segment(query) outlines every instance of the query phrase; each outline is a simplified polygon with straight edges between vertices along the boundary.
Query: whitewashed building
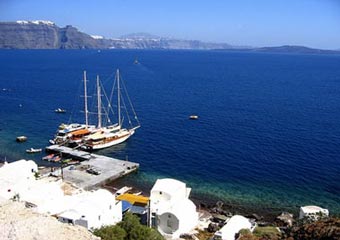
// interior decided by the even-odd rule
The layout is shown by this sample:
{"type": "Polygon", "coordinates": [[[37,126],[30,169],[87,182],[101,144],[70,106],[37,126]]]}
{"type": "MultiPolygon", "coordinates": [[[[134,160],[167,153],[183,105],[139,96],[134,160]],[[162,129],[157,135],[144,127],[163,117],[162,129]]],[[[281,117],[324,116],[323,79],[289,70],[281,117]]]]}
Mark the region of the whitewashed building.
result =
{"type": "Polygon", "coordinates": [[[151,190],[150,199],[150,222],[152,227],[156,227],[161,234],[168,237],[177,238],[182,234],[187,233],[194,229],[198,223],[198,215],[195,204],[189,199],[191,188],[187,188],[185,183],[174,179],[165,178],[167,179],[158,179],[151,190]]]}
{"type": "Polygon", "coordinates": [[[252,233],[253,229],[254,231],[255,225],[250,222],[250,220],[240,215],[234,215],[234,216],[230,218],[226,224],[218,231],[215,233],[213,239],[216,240],[235,240],[236,238],[236,234],[242,229],[247,229],[251,231],[252,233]]]}
{"type": "Polygon", "coordinates": [[[326,209],[316,206],[303,206],[305,207],[300,207],[299,218],[301,219],[305,218],[309,218],[313,220],[317,220],[318,219],[322,216],[324,217],[328,217],[329,216],[329,212],[328,209],[326,209]]]}
{"type": "Polygon", "coordinates": [[[29,160],[20,160],[10,163],[5,162],[5,163],[0,169],[0,197],[5,198],[3,199],[8,199],[12,198],[21,192],[28,184],[35,180],[35,172],[37,172],[38,168],[37,164],[33,161],[29,160]]]}
{"type": "Polygon", "coordinates": [[[104,225],[113,225],[122,220],[122,209],[121,202],[115,200],[115,196],[108,191],[102,189],[94,191],[86,191],[80,190],[77,194],[69,195],[65,195],[62,189],[62,179],[48,178],[36,179],[35,174],[38,169],[37,164],[33,161],[20,160],[12,163],[5,163],[0,169],[0,199],[13,199],[14,197],[18,200],[26,202],[28,206],[32,207],[35,211],[52,215],[57,215],[60,221],[80,225],[86,227],[87,229],[98,228],[104,225]]]}
{"type": "Polygon", "coordinates": [[[70,196],[68,205],[68,209],[64,211],[60,214],[58,214],[58,220],[62,222],[75,224],[76,225],[80,225],[88,229],[92,229],[99,228],[105,225],[114,225],[122,220],[122,205],[121,201],[116,201],[114,195],[108,191],[103,189],[98,190],[89,192],[84,192],[76,195],[70,196]]]}

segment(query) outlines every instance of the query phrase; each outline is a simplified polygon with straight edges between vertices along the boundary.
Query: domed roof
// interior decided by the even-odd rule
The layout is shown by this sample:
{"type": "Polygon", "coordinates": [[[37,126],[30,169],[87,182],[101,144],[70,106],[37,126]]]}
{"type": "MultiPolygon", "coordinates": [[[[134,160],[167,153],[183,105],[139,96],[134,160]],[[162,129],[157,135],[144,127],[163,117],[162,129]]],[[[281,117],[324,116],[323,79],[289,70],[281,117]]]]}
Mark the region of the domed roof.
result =
{"type": "Polygon", "coordinates": [[[180,191],[184,193],[186,196],[186,184],[178,180],[169,178],[164,178],[166,179],[158,179],[154,185],[150,193],[158,191],[161,192],[165,192],[172,196],[176,194],[180,191]]]}

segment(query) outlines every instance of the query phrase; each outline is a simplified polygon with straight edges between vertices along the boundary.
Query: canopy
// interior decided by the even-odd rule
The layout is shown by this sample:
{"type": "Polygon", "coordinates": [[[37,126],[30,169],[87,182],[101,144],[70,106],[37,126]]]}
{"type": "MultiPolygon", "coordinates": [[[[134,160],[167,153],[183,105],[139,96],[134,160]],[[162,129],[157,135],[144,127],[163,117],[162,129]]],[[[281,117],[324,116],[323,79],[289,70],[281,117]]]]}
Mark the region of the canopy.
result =
{"type": "Polygon", "coordinates": [[[142,195],[137,195],[126,193],[127,194],[118,195],[120,196],[116,197],[116,200],[122,200],[127,201],[132,204],[132,205],[137,204],[147,205],[149,201],[149,197],[141,196],[142,195]]]}

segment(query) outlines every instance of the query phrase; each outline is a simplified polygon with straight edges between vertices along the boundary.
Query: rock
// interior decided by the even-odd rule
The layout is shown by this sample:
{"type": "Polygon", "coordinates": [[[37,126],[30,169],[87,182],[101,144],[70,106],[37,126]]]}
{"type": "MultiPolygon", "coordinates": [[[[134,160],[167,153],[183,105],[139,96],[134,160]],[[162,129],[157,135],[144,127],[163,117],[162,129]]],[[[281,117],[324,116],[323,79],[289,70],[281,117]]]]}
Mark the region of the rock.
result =
{"type": "Polygon", "coordinates": [[[49,22],[26,21],[25,23],[11,22],[0,22],[0,48],[11,49],[80,49],[108,47],[106,42],[102,40],[97,40],[86,34],[78,31],[77,29],[69,25],[64,28],[61,28],[54,24],[49,22]]]}
{"type": "Polygon", "coordinates": [[[77,240],[81,239],[88,240],[100,240],[100,238],[96,237],[85,228],[80,226],[75,226],[62,223],[57,220],[57,219],[47,215],[38,214],[30,209],[25,208],[24,202],[17,202],[6,201],[1,203],[0,208],[0,240],[19,240],[23,239],[28,240],[33,240],[37,239],[42,240],[55,240],[59,239],[68,240],[77,240]]]}
{"type": "Polygon", "coordinates": [[[207,230],[209,231],[207,232],[215,232],[219,230],[219,228],[218,224],[214,223],[210,223],[207,230]]]}
{"type": "Polygon", "coordinates": [[[287,239],[295,239],[316,240],[323,239],[332,240],[336,240],[340,239],[340,219],[334,218],[332,219],[328,219],[322,220],[315,222],[310,223],[299,226],[292,227],[288,233],[287,239]]]}
{"type": "Polygon", "coordinates": [[[294,221],[293,214],[286,212],[282,212],[275,220],[276,225],[279,227],[290,227],[292,226],[294,221]]]}
{"type": "Polygon", "coordinates": [[[106,39],[102,37],[94,36],[89,35],[80,31],[71,25],[61,28],[49,21],[18,21],[16,22],[0,22],[0,49],[84,49],[107,49],[111,48],[116,49],[229,49],[233,47],[225,43],[212,43],[193,40],[185,40],[169,38],[164,38],[150,35],[124,36],[120,38],[112,39],[106,39]]]}

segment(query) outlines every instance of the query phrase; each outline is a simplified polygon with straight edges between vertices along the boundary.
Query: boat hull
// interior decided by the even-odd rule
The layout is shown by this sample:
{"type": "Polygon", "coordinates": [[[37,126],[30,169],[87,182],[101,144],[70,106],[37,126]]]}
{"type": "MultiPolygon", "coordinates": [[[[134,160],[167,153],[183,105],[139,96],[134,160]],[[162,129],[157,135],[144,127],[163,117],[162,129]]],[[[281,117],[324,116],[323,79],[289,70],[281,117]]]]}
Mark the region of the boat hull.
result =
{"type": "Polygon", "coordinates": [[[134,134],[134,130],[129,130],[127,133],[127,134],[120,136],[118,138],[110,140],[107,140],[102,143],[94,144],[86,144],[82,146],[83,149],[91,151],[96,150],[98,150],[110,147],[121,143],[125,141],[131,136],[134,134]]]}

